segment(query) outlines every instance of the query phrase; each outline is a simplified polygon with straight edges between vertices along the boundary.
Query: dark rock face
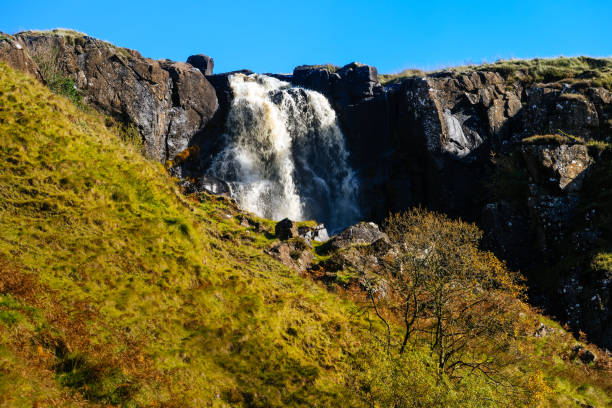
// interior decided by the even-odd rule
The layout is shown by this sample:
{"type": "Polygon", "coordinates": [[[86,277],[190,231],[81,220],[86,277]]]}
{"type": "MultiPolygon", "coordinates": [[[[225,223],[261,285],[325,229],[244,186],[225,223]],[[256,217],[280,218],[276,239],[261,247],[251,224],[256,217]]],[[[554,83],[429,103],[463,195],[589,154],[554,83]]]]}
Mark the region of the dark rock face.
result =
{"type": "MultiPolygon", "coordinates": [[[[322,92],[329,98],[337,112],[346,137],[353,165],[360,178],[362,212],[366,219],[381,220],[391,211],[401,211],[417,205],[479,223],[484,230],[486,246],[528,276],[532,286],[532,297],[565,322],[588,333],[591,340],[610,348],[611,318],[609,308],[610,293],[605,274],[592,272],[584,261],[571,261],[571,251],[579,250],[578,258],[600,244],[602,233],[595,225],[576,222],[586,218],[584,184],[588,183],[592,167],[603,161],[592,158],[586,145],[579,143],[563,145],[523,145],[522,140],[533,135],[566,132],[587,140],[612,140],[612,95],[607,89],[564,83],[535,84],[508,78],[498,72],[476,71],[459,74],[448,72],[422,77],[409,78],[385,89],[376,84],[375,70],[363,67],[336,70],[322,66],[301,66],[294,71],[292,83],[322,92]],[[526,174],[521,195],[500,199],[489,186],[498,166],[490,153],[497,155],[517,154],[517,166],[526,174]],[[559,262],[572,272],[544,278],[542,270],[551,275],[559,262]]],[[[349,259],[337,259],[338,263],[350,264],[349,259]]]]}
{"type": "Polygon", "coordinates": [[[214,62],[213,58],[203,54],[198,54],[196,55],[188,56],[187,63],[197,68],[205,75],[213,75],[214,62]]]}
{"type": "Polygon", "coordinates": [[[64,74],[74,79],[77,87],[84,92],[85,101],[116,117],[135,124],[143,138],[147,155],[162,162],[171,158],[186,148],[193,137],[204,129],[217,110],[218,104],[214,89],[199,70],[187,64],[153,60],[144,58],[136,51],[116,47],[108,43],[86,36],[74,37],[24,32],[17,35],[18,40],[24,44],[31,55],[52,60],[64,74]]]}
{"type": "Polygon", "coordinates": [[[18,38],[5,34],[0,31],[0,61],[6,62],[10,67],[32,75],[40,80],[41,78],[38,66],[36,64],[31,58],[24,44],[18,38]]]}

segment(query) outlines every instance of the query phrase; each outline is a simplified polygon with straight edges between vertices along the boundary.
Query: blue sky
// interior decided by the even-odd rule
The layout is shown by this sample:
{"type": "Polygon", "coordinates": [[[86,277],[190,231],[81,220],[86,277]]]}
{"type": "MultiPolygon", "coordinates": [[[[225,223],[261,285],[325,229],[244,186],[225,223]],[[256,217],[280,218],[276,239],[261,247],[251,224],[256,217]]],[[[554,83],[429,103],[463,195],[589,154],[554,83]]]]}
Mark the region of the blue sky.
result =
{"type": "Polygon", "coordinates": [[[357,61],[376,66],[383,73],[396,72],[406,68],[432,69],[468,63],[491,62],[501,58],[542,57],[564,55],[612,56],[612,0],[501,1],[447,0],[415,1],[408,0],[270,1],[155,1],[106,0],[89,2],[77,1],[26,1],[0,0],[0,30],[11,33],[27,29],[72,28],[125,47],[137,49],[146,57],[183,61],[193,53],[205,53],[215,58],[215,73],[245,68],[258,72],[291,72],[294,66],[305,64],[332,63],[339,65],[357,61]]]}

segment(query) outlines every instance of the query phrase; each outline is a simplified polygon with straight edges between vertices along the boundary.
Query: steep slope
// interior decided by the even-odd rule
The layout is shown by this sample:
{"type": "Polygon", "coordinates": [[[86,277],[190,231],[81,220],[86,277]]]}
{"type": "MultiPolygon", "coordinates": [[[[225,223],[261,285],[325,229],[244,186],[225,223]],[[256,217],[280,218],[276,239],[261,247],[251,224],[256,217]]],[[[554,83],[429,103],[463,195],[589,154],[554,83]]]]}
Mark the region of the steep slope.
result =
{"type": "MultiPolygon", "coordinates": [[[[1,316],[3,352],[19,367],[23,362],[43,368],[36,376],[43,383],[56,374],[59,383],[77,390],[88,400],[103,403],[163,404],[167,406],[200,406],[225,400],[237,402],[248,400],[259,406],[314,404],[341,397],[343,356],[354,348],[346,306],[337,298],[297,277],[260,251],[245,230],[235,231],[230,210],[222,203],[186,202],[160,164],[148,163],[135,149],[127,146],[107,128],[101,116],[85,114],[31,80],[0,65],[1,205],[2,312],[1,316]],[[210,216],[204,208],[212,205],[210,216]]],[[[39,386],[24,384],[20,391],[40,390],[39,386]]],[[[21,383],[10,379],[4,390],[21,383]]]]}

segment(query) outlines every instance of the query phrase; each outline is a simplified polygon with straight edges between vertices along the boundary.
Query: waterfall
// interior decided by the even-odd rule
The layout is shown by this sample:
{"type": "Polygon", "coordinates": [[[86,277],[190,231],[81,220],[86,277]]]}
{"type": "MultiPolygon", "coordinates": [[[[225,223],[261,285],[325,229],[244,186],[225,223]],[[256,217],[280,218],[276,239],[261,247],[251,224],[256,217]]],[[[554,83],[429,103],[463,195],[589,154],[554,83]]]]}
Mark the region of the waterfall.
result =
{"type": "Polygon", "coordinates": [[[211,166],[212,174],[229,182],[232,188],[232,194],[242,207],[263,217],[279,220],[286,217],[295,220],[315,219],[326,224],[332,230],[346,226],[359,220],[357,197],[358,186],[356,177],[349,165],[344,136],[339,128],[335,112],[323,94],[301,88],[269,76],[235,74],[228,78],[234,95],[227,118],[224,149],[214,160],[211,166]]]}

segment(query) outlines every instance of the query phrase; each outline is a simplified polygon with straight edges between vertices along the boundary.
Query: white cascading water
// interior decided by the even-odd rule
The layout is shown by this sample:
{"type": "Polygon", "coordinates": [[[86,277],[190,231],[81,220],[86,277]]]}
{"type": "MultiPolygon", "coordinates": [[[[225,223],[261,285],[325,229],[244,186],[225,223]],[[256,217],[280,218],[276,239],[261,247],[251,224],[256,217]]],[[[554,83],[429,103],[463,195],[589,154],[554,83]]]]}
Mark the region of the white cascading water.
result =
{"type": "Polygon", "coordinates": [[[232,194],[242,207],[263,217],[279,220],[286,217],[295,220],[315,219],[324,223],[332,230],[347,226],[359,220],[357,197],[358,186],[355,175],[348,163],[348,156],[343,135],[338,125],[336,115],[326,98],[321,93],[292,86],[288,83],[269,76],[254,74],[250,75],[236,74],[229,78],[234,97],[228,115],[225,138],[226,148],[215,158],[210,171],[216,176],[229,182],[232,187],[232,194]]]}

